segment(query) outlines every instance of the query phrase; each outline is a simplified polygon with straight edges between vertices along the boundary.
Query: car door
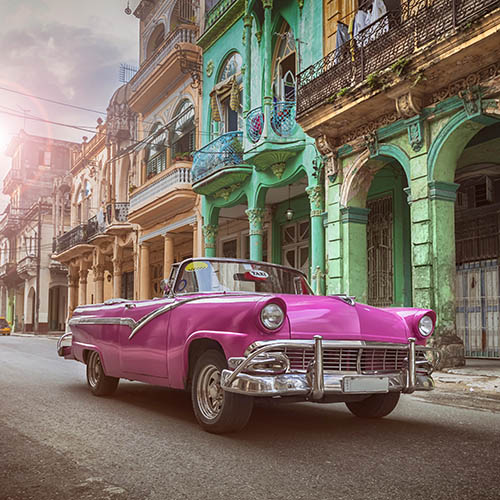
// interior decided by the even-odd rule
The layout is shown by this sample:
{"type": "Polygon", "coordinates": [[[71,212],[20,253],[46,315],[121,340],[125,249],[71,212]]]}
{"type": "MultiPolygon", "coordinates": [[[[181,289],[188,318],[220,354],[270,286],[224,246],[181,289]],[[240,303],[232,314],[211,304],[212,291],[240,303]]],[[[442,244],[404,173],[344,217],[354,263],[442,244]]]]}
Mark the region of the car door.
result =
{"type": "Polygon", "coordinates": [[[120,362],[121,370],[124,376],[129,375],[131,379],[142,379],[146,377],[160,380],[168,378],[167,355],[167,334],[170,315],[167,307],[174,301],[170,298],[162,298],[162,299],[134,302],[125,305],[122,317],[132,319],[135,323],[127,327],[120,326],[120,362]],[[152,317],[164,309],[167,309],[157,316],[152,317]]]}

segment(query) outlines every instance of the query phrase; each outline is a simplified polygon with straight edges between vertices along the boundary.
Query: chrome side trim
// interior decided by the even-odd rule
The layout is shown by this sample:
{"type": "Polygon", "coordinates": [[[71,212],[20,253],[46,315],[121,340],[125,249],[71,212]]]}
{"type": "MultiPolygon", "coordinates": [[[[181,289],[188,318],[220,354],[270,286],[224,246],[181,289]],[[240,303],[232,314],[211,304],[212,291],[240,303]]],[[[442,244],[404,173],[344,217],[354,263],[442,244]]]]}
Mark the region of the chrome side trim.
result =
{"type": "MultiPolygon", "coordinates": [[[[135,326],[132,327],[132,331],[128,339],[131,340],[137,332],[154,319],[159,316],[184,304],[195,301],[204,299],[208,298],[204,296],[202,297],[196,296],[198,297],[192,297],[168,304],[150,313],[139,320],[138,322],[134,322],[135,326]]],[[[218,296],[223,296],[226,294],[215,294],[210,297],[218,296]]]]}
{"type": "Polygon", "coordinates": [[[70,319],[69,324],[70,326],[87,325],[121,325],[131,327],[129,328],[134,328],[137,322],[130,318],[110,317],[84,316],[79,317],[75,317],[70,319]]]}

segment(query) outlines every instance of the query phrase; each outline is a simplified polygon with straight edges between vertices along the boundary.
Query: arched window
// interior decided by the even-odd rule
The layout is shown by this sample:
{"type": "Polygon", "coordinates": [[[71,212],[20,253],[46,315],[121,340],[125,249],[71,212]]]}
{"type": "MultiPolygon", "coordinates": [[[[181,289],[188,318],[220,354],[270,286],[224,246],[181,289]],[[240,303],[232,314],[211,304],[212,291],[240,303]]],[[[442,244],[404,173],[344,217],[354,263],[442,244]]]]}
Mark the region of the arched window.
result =
{"type": "Polygon", "coordinates": [[[239,53],[234,52],[226,58],[219,75],[218,81],[211,94],[212,116],[212,121],[220,123],[219,130],[220,133],[241,130],[243,125],[242,120],[242,109],[241,90],[242,76],[241,72],[242,62],[242,58],[239,53]]]}
{"type": "Polygon", "coordinates": [[[187,99],[185,99],[177,106],[169,132],[171,151],[171,155],[173,159],[190,159],[191,155],[195,148],[195,133],[194,112],[194,108],[191,102],[187,99]]]}
{"type": "Polygon", "coordinates": [[[165,36],[165,29],[163,23],[160,23],[153,31],[148,41],[146,53],[146,58],[149,58],[160,46],[164,40],[165,36]]]}
{"type": "Polygon", "coordinates": [[[296,98],[296,48],[294,35],[289,25],[285,23],[278,37],[275,53],[273,75],[273,87],[274,97],[276,101],[291,101],[295,102],[296,98]]]}
{"type": "Polygon", "coordinates": [[[146,178],[149,179],[154,176],[165,170],[167,166],[166,157],[166,131],[163,124],[158,121],[151,130],[150,135],[154,136],[154,138],[150,140],[149,145],[146,151],[146,178]]]}

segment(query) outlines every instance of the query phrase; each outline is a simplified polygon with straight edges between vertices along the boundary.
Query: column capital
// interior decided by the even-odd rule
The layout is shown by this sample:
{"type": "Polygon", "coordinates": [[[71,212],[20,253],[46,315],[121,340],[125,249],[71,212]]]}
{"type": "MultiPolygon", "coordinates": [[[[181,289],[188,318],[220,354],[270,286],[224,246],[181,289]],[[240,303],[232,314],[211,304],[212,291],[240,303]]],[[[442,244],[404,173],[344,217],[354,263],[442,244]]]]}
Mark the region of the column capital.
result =
{"type": "Polygon", "coordinates": [[[271,9],[273,6],[273,0],[262,0],[263,7],[266,9],[271,9]]]}
{"type": "Polygon", "coordinates": [[[259,235],[263,234],[263,221],[266,211],[264,208],[248,208],[245,212],[249,220],[250,228],[250,235],[259,235]]]}
{"type": "Polygon", "coordinates": [[[88,268],[81,268],[78,274],[80,283],[87,283],[88,268]]]}
{"type": "Polygon", "coordinates": [[[202,229],[205,240],[205,247],[208,248],[215,249],[216,240],[219,227],[218,225],[206,224],[208,225],[204,225],[202,229]]]}
{"type": "Polygon", "coordinates": [[[94,278],[97,282],[98,281],[104,280],[104,276],[105,266],[101,264],[99,264],[93,266],[92,270],[94,274],[94,278]]]}
{"type": "Polygon", "coordinates": [[[308,193],[310,203],[311,211],[311,217],[321,216],[323,213],[322,207],[323,201],[323,189],[321,185],[314,185],[316,186],[311,186],[306,189],[307,195],[308,193]]]}
{"type": "Polygon", "coordinates": [[[344,207],[340,209],[342,223],[349,223],[368,224],[368,215],[371,209],[356,207],[352,207],[344,207]]]}
{"type": "Polygon", "coordinates": [[[429,185],[429,198],[432,200],[442,200],[446,201],[455,202],[457,195],[456,193],[460,185],[456,183],[451,183],[440,181],[430,181],[428,185],[429,185]]]}

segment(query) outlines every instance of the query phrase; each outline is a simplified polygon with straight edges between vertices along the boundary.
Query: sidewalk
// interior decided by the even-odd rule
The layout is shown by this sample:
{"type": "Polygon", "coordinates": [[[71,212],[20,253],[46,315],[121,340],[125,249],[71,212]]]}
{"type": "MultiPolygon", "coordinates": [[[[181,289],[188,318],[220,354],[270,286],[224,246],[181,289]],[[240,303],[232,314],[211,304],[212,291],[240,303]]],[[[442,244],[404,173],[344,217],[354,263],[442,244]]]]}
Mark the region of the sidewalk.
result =
{"type": "Polygon", "coordinates": [[[465,367],[443,369],[442,371],[433,373],[433,377],[436,382],[441,388],[446,389],[446,385],[453,386],[460,386],[465,390],[472,392],[479,391],[491,393],[496,393],[500,398],[500,360],[476,359],[467,359],[465,367]]]}
{"type": "Polygon", "coordinates": [[[63,332],[49,332],[42,334],[40,334],[32,332],[12,332],[10,336],[29,337],[46,338],[51,339],[55,339],[57,340],[62,334],[63,336],[63,332]]]}

